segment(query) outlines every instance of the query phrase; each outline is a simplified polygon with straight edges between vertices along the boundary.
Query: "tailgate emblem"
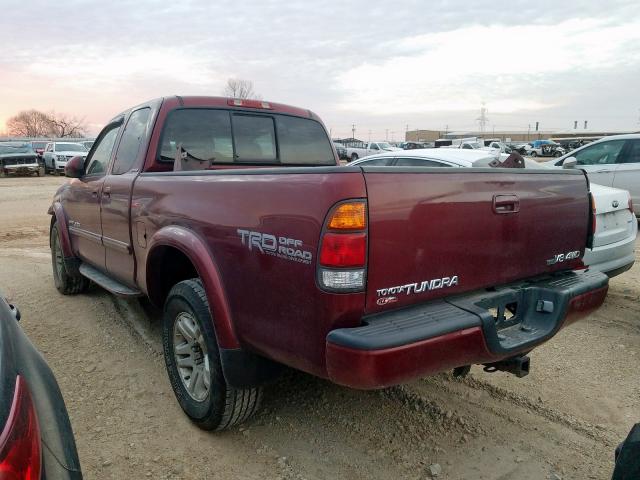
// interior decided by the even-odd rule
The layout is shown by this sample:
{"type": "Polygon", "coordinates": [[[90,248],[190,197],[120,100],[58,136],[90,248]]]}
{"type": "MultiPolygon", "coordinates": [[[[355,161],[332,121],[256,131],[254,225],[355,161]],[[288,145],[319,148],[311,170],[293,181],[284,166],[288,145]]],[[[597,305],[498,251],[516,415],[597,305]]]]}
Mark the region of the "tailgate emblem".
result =
{"type": "Polygon", "coordinates": [[[565,254],[556,254],[551,258],[546,260],[546,264],[549,266],[566,261],[578,258],[580,257],[580,251],[572,251],[565,254]]]}
{"type": "Polygon", "coordinates": [[[613,200],[612,202],[612,206],[613,208],[617,208],[619,206],[619,202],[617,200],[613,200]]]}

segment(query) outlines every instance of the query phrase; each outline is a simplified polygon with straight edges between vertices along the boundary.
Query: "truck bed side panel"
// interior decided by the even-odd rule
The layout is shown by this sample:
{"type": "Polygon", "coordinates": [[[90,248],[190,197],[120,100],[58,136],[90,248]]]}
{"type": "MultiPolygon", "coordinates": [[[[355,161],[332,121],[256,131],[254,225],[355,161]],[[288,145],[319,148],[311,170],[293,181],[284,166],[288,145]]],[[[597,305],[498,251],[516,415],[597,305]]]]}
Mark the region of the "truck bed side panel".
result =
{"type": "MultiPolygon", "coordinates": [[[[345,295],[325,293],[316,287],[316,259],[321,228],[327,213],[333,204],[346,198],[365,198],[364,180],[360,170],[337,167],[323,169],[311,168],[291,170],[286,168],[269,169],[269,173],[246,170],[199,172],[188,174],[142,174],[135,185],[132,204],[132,222],[144,222],[148,239],[163,226],[175,224],[189,228],[205,240],[219,269],[231,310],[236,333],[244,347],[300,369],[325,377],[325,337],[330,330],[344,326],[359,326],[364,306],[365,293],[345,295]],[[289,240],[294,256],[270,252],[271,237],[261,237],[259,241],[264,253],[254,244],[249,248],[249,238],[257,238],[256,234],[273,235],[281,247],[281,238],[289,240]]],[[[148,251],[137,243],[135,247],[139,272],[144,273],[148,251]]]]}

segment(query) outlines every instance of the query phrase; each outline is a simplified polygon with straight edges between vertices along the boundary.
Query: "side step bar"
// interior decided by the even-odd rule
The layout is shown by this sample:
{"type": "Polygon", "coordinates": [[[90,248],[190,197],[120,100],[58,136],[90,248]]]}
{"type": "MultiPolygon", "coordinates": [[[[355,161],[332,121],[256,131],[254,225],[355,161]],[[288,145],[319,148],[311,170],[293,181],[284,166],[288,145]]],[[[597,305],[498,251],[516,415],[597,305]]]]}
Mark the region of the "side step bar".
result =
{"type": "Polygon", "coordinates": [[[123,297],[136,297],[144,295],[140,290],[134,289],[123,284],[109,277],[97,269],[85,263],[82,263],[79,268],[79,272],[84,276],[101,287],[115,295],[123,297]]]}

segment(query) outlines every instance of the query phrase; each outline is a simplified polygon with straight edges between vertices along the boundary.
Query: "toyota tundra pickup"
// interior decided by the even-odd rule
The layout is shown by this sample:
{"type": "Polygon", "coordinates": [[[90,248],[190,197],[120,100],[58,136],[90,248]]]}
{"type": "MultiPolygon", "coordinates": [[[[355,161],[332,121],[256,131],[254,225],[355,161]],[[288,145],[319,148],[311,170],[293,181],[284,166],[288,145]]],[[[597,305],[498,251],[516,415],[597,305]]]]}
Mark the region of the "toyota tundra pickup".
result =
{"type": "Polygon", "coordinates": [[[463,374],[473,363],[523,376],[529,368],[527,353],[568,325],[599,307],[607,294],[608,276],[585,269],[581,259],[592,237],[593,223],[588,180],[581,171],[511,169],[341,166],[320,118],[308,110],[263,101],[177,96],[149,101],[114,117],[100,133],[87,156],[71,158],[64,169],[70,180],[57,191],[51,206],[50,242],[55,285],[63,295],[84,292],[90,281],[122,297],[144,296],[163,309],[163,346],[168,375],[182,410],[201,428],[222,430],[244,420],[259,407],[262,384],[276,376],[283,364],[358,390],[381,388],[450,369],[463,374]]]}

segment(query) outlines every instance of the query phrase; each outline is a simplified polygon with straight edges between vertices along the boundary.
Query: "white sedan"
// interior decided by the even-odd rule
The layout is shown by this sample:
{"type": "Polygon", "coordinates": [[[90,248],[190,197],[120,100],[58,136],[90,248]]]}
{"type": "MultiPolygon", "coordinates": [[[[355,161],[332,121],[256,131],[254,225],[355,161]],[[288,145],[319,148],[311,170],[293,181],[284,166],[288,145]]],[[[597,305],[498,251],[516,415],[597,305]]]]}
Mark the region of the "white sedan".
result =
{"type": "MultiPolygon", "coordinates": [[[[593,248],[587,248],[582,262],[594,270],[602,271],[610,276],[615,276],[631,268],[634,262],[634,249],[638,226],[633,210],[630,194],[625,190],[599,185],[591,183],[590,189],[594,202],[595,224],[593,248]]],[[[398,152],[389,152],[371,156],[351,162],[348,166],[435,167],[472,168],[486,167],[496,159],[496,155],[482,150],[450,149],[437,149],[421,149],[398,152]]],[[[525,159],[525,168],[545,169],[549,167],[536,161],[525,159]]],[[[509,155],[501,154],[501,160],[506,159],[509,155]]]]}
{"type": "Polygon", "coordinates": [[[606,186],[624,189],[630,192],[636,216],[640,216],[640,134],[618,135],[608,136],[578,148],[557,159],[550,160],[544,165],[560,168],[580,168],[586,172],[591,182],[606,186]]]}

